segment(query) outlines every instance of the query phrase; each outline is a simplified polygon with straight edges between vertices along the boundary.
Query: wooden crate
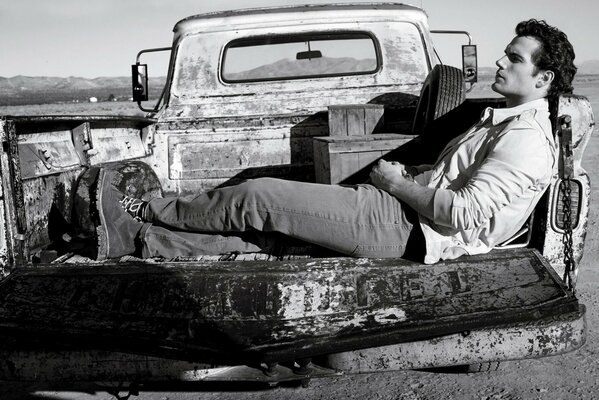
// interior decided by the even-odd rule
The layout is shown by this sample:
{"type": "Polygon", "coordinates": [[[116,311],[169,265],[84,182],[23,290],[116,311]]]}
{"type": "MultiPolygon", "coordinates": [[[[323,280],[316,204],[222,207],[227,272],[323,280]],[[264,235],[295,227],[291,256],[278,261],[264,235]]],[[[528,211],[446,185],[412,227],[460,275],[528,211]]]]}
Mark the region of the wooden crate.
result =
{"type": "Polygon", "coordinates": [[[330,136],[356,136],[369,135],[374,133],[378,130],[382,129],[383,123],[384,106],[376,104],[356,104],[354,105],[333,105],[328,107],[328,112],[330,136]]]}
{"type": "Polygon", "coordinates": [[[363,136],[327,137],[314,137],[314,158],[315,178],[316,182],[329,184],[346,183],[359,183],[365,181],[373,164],[379,159],[391,151],[413,139],[412,135],[388,134],[375,134],[363,136]]]}

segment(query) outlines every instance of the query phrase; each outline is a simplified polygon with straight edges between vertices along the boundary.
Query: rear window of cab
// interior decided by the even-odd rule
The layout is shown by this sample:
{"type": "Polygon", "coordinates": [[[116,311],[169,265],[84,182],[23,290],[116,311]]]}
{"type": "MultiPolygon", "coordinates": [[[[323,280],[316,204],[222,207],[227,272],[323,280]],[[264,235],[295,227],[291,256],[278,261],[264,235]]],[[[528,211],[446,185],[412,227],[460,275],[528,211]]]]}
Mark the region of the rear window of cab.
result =
{"type": "Polygon", "coordinates": [[[335,32],[333,33],[314,33],[290,34],[275,36],[261,36],[234,40],[226,45],[221,64],[221,78],[225,83],[255,82],[312,78],[336,76],[369,74],[375,72],[380,68],[381,62],[379,45],[370,34],[362,32],[335,32]]]}

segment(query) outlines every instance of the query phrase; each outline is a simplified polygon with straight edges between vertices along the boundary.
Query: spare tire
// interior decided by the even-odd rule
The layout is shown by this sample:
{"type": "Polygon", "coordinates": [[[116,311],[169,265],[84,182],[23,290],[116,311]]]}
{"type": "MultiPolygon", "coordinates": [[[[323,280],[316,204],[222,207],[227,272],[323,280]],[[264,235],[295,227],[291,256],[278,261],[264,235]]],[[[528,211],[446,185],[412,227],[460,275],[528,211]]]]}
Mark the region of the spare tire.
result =
{"type": "Polygon", "coordinates": [[[465,86],[463,76],[463,72],[459,69],[454,67],[443,65],[436,65],[428,75],[422,87],[419,100],[417,106],[412,128],[412,133],[416,135],[421,135],[429,132],[433,122],[457,107],[465,101],[465,86]]]}

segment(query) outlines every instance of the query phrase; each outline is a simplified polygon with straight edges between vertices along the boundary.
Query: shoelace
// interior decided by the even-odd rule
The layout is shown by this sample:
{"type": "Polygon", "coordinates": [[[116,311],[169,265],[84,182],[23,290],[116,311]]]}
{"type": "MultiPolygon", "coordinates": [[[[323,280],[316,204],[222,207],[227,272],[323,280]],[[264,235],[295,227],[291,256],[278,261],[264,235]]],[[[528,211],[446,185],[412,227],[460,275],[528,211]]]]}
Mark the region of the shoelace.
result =
{"type": "Polygon", "coordinates": [[[134,218],[139,221],[143,221],[143,216],[146,202],[139,199],[128,196],[125,196],[122,200],[118,201],[123,209],[134,218]]]}

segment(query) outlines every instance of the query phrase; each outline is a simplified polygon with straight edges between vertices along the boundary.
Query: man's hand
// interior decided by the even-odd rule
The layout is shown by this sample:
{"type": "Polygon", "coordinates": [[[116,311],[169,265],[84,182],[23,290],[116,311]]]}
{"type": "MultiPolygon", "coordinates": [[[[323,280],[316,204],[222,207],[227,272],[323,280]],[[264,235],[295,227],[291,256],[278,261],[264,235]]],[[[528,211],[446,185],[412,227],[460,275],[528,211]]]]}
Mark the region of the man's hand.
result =
{"type": "Polygon", "coordinates": [[[400,186],[406,181],[413,181],[413,177],[408,172],[406,166],[398,162],[388,162],[384,160],[379,160],[378,164],[373,167],[370,174],[370,180],[373,186],[391,193],[393,187],[400,186]]]}
{"type": "Polygon", "coordinates": [[[434,214],[433,203],[435,193],[435,189],[422,186],[413,181],[412,177],[407,171],[405,166],[398,162],[388,162],[381,159],[376,166],[374,166],[370,174],[370,181],[372,185],[391,194],[406,203],[417,212],[427,218],[432,219],[434,214]]]}

